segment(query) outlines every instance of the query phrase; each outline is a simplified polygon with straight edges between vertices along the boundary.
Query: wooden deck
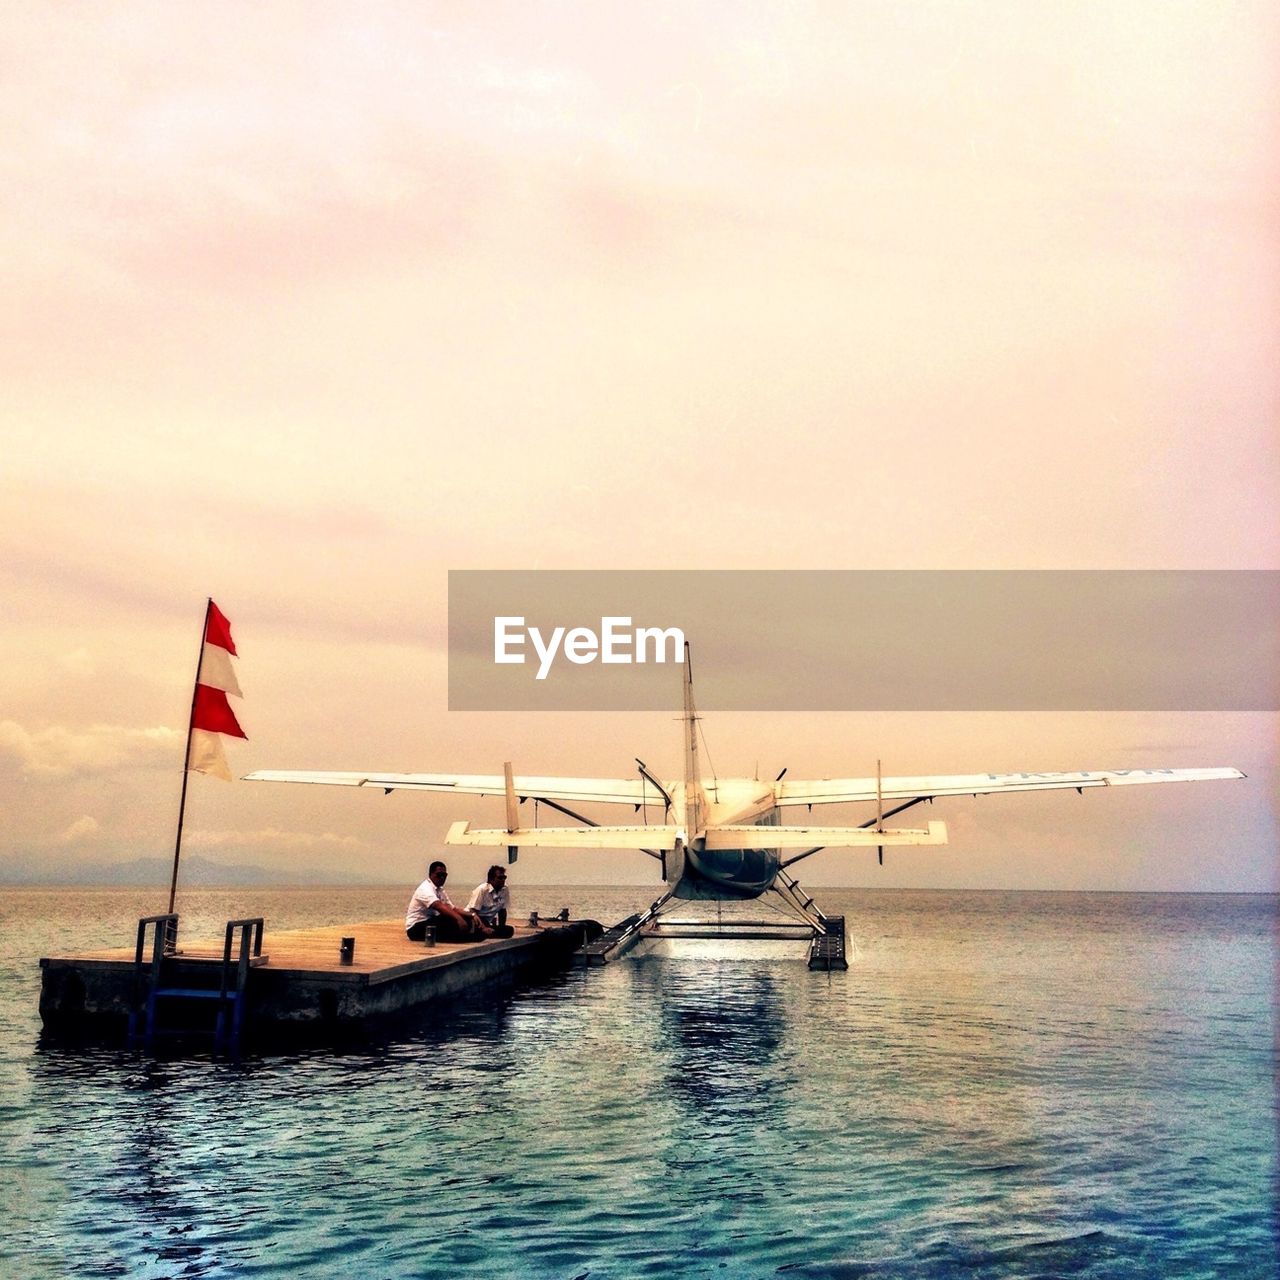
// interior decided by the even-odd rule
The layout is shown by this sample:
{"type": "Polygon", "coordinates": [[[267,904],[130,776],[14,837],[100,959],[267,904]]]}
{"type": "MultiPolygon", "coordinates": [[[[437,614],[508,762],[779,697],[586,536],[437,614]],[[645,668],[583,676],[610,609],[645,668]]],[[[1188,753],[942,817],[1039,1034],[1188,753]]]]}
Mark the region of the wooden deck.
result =
{"type": "MultiPolygon", "coordinates": [[[[533,927],[516,925],[513,939],[493,939],[471,943],[436,943],[432,948],[407,939],[402,919],[276,931],[265,928],[259,967],[269,965],[272,970],[343,977],[363,974],[368,980],[381,981],[408,970],[453,963],[458,956],[476,956],[508,948],[522,939],[534,939],[544,935],[554,922],[533,927]],[[356,938],[353,963],[340,963],[340,942],[345,937],[356,938]]],[[[122,947],[49,957],[41,964],[77,964],[134,965],[134,947],[122,947]]],[[[189,940],[179,937],[179,955],[188,961],[221,962],[223,941],[206,939],[189,940]]]]}
{"type": "MultiPolygon", "coordinates": [[[[356,1030],[375,1020],[407,1012],[467,988],[507,978],[532,969],[563,965],[600,927],[592,921],[546,921],[536,926],[518,925],[513,938],[428,945],[407,940],[402,919],[276,931],[265,928],[261,955],[254,962],[248,985],[249,1023],[257,1033],[305,1028],[356,1030]],[[342,964],[339,946],[343,937],[355,938],[353,963],[342,964]]],[[[41,958],[43,976],[40,1012],[47,1030],[77,1034],[119,1031],[137,1000],[134,947],[124,947],[41,958]]],[[[176,981],[189,986],[218,985],[223,951],[222,940],[186,939],[179,933],[177,954],[164,962],[176,981]]]]}

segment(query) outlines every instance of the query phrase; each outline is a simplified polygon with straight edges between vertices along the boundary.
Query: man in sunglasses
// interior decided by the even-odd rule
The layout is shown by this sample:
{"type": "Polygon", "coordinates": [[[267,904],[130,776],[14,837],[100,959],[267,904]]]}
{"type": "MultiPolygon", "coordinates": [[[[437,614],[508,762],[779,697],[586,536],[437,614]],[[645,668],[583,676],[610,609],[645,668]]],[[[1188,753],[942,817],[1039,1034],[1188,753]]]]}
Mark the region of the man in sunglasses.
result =
{"type": "Polygon", "coordinates": [[[510,905],[510,894],[507,885],[507,869],[499,863],[488,868],[486,880],[475,888],[467,905],[467,911],[476,915],[494,937],[513,937],[514,929],[506,923],[510,905]]]}
{"type": "Polygon", "coordinates": [[[405,923],[407,937],[413,941],[424,941],[428,927],[434,928],[437,941],[472,941],[493,935],[493,931],[473,912],[456,908],[444,888],[448,873],[447,866],[441,861],[433,861],[429,866],[427,879],[422,882],[415,891],[408,906],[405,923]]]}

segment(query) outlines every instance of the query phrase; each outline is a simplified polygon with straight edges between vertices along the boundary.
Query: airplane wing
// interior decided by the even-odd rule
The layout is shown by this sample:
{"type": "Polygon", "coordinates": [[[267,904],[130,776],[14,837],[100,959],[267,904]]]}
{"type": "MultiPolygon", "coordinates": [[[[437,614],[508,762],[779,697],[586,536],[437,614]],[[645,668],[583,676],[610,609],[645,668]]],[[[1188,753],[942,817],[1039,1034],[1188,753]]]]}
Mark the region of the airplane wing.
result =
{"type": "MultiPolygon", "coordinates": [[[[947,796],[962,796],[1064,789],[1081,790],[1085,788],[1243,778],[1244,774],[1233,768],[1201,768],[995,774],[885,777],[880,780],[879,792],[884,802],[947,796]]],[[[776,802],[779,807],[788,806],[876,801],[878,780],[874,777],[783,781],[776,784],[776,802]]]]}
{"type": "MultiPolygon", "coordinates": [[[[292,771],[257,771],[246,776],[246,780],[360,787],[389,791],[402,789],[444,794],[504,796],[507,787],[503,775],[403,774],[385,773],[292,771]]],[[[517,799],[541,799],[568,802],[622,803],[633,805],[661,803],[662,798],[655,787],[639,778],[623,779],[517,776],[512,779],[517,799]]]]}

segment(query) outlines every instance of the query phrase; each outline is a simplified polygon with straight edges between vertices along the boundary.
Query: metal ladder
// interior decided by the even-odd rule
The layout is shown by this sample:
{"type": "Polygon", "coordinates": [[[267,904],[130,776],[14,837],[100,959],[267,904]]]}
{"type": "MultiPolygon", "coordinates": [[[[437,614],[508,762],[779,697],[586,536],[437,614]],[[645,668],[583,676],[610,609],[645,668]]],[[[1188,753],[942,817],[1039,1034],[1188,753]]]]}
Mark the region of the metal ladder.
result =
{"type": "Polygon", "coordinates": [[[590,967],[603,965],[623,955],[638,941],[645,927],[656,918],[660,910],[673,896],[669,890],[643,912],[632,915],[608,929],[583,947],[579,953],[583,965],[590,967]]]}
{"type": "Polygon", "coordinates": [[[178,915],[166,914],[139,919],[135,950],[133,998],[129,1022],[129,1040],[151,1047],[158,1036],[200,1034],[187,1026],[163,1028],[161,1015],[186,1005],[187,1011],[216,1001],[213,1035],[215,1049],[237,1050],[243,1027],[248,975],[255,959],[260,961],[264,921],[263,917],[227,921],[222,960],[182,957],[177,951],[178,915]],[[216,965],[219,986],[191,984],[202,977],[212,979],[216,965]],[[148,929],[152,932],[150,961],[144,965],[148,929]],[[240,941],[233,968],[232,949],[237,931],[240,941]]]}
{"type": "Polygon", "coordinates": [[[797,879],[779,867],[772,889],[805,918],[817,931],[823,928],[826,918],[816,904],[812,896],[803,889],[797,879]]]}

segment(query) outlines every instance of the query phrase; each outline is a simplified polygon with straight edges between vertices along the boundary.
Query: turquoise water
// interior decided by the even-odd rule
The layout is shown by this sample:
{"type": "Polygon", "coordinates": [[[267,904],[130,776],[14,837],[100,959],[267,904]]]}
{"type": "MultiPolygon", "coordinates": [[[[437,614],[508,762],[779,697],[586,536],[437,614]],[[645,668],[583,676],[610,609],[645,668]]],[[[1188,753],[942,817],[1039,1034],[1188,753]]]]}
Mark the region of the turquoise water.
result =
{"type": "MultiPolygon", "coordinates": [[[[72,1051],[39,1044],[37,956],[68,944],[120,944],[155,898],[124,891],[14,890],[0,892],[4,985],[0,1003],[0,1175],[9,1189],[0,1270],[4,1276],[783,1277],[1275,1276],[1276,1117],[1273,985],[1278,901],[1272,897],[823,891],[823,908],[847,913],[858,953],[848,974],[811,974],[797,961],[642,959],[473,998],[391,1040],[351,1050],[253,1056],[237,1065],[204,1057],[165,1061],[122,1050],[72,1051]]],[[[400,891],[193,891],[179,904],[188,931],[213,933],[230,915],[267,914],[268,928],[393,916],[404,906],[400,891]]],[[[648,900],[645,891],[526,889],[518,905],[614,919],[648,900]]]]}

